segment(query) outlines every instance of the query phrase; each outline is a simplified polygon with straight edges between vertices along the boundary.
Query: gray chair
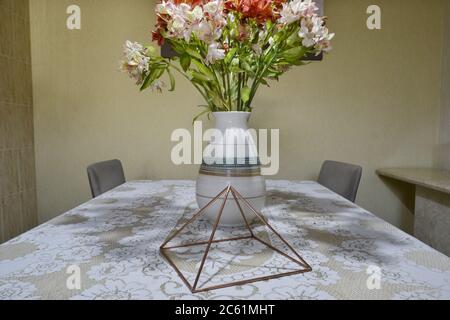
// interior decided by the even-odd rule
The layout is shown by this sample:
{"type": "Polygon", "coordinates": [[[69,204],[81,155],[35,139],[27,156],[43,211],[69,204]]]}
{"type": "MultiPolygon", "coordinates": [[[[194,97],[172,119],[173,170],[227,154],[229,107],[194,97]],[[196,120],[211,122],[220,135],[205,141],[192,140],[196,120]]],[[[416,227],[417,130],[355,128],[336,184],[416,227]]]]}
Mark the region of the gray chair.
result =
{"type": "Polygon", "coordinates": [[[362,174],[362,168],[359,166],[351,164],[327,160],[323,164],[319,175],[318,182],[322,185],[353,202],[355,201],[362,174]]]}
{"type": "Polygon", "coordinates": [[[106,161],[95,163],[87,167],[87,172],[92,195],[93,199],[94,198],[122,184],[126,182],[122,165],[119,160],[109,160],[106,161]]]}

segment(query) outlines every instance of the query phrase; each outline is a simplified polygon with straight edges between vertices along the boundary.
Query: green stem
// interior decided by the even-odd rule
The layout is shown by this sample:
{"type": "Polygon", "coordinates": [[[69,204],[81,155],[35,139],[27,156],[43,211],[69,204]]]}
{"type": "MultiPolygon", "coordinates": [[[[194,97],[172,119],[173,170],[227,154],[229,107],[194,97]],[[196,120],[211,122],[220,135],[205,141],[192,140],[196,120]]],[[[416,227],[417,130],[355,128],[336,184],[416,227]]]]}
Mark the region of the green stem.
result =
{"type": "Polygon", "coordinates": [[[265,64],[263,69],[261,73],[255,77],[251,90],[250,97],[247,103],[247,108],[250,109],[252,108],[250,107],[255,95],[258,88],[265,73],[271,65],[273,61],[276,57],[278,53],[278,50],[276,50],[272,57],[267,64],[265,64]]]}
{"type": "Polygon", "coordinates": [[[263,66],[262,70],[258,70],[254,79],[252,86],[249,100],[247,101],[246,108],[250,110],[251,108],[251,104],[253,100],[257,90],[265,73],[271,65],[274,60],[278,54],[280,49],[277,45],[278,43],[282,43],[290,37],[297,29],[295,27],[291,30],[287,31],[283,38],[275,44],[275,42],[269,47],[267,53],[263,57],[262,61],[258,64],[263,66]],[[264,61],[275,48],[275,51],[270,59],[267,63],[264,61]]]}
{"type": "Polygon", "coordinates": [[[223,94],[223,90],[222,89],[221,84],[218,77],[216,73],[216,71],[213,66],[210,66],[209,68],[212,73],[213,73],[218,93],[218,95],[222,101],[222,103],[226,104],[226,100],[223,94]]]}
{"type": "Polygon", "coordinates": [[[231,88],[230,75],[227,69],[226,76],[228,90],[228,94],[227,92],[228,97],[229,109],[231,112],[233,109],[232,105],[231,92],[231,88]]]}
{"type": "Polygon", "coordinates": [[[196,83],[192,82],[190,78],[180,69],[174,65],[169,61],[167,65],[175,70],[188,80],[199,92],[208,104],[209,108],[213,111],[215,111],[215,107],[210,101],[207,95],[196,83]]]}
{"type": "Polygon", "coordinates": [[[225,68],[223,62],[221,63],[222,75],[222,79],[224,91],[224,98],[227,99],[227,92],[228,94],[227,88],[227,84],[225,76],[225,68]]]}
{"type": "Polygon", "coordinates": [[[240,72],[238,75],[238,92],[237,103],[237,107],[238,111],[242,111],[241,108],[241,90],[242,80],[242,76],[240,72]]]}

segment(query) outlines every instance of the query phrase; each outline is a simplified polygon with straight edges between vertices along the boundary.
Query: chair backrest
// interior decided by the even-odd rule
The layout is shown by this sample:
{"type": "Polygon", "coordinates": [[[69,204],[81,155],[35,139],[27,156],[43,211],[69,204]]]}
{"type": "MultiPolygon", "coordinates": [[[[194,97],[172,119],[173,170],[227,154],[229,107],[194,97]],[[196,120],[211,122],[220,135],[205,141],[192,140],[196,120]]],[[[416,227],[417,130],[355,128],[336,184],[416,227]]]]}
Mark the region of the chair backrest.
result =
{"type": "Polygon", "coordinates": [[[126,182],[122,165],[119,160],[109,160],[106,161],[95,163],[87,167],[87,172],[92,195],[94,198],[126,182]]]}
{"type": "Polygon", "coordinates": [[[351,164],[328,160],[323,163],[319,176],[318,182],[322,185],[335,192],[347,199],[353,202],[355,201],[362,173],[362,168],[359,166],[351,164]]]}

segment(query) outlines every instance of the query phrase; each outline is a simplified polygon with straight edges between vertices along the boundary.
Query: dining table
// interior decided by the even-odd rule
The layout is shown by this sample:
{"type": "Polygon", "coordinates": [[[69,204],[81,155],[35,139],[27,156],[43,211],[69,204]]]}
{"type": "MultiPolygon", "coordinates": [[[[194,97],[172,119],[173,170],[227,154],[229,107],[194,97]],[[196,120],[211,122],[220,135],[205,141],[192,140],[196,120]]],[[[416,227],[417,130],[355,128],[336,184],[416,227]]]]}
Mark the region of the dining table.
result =
{"type": "MultiPolygon", "coordinates": [[[[450,258],[314,181],[267,180],[266,204],[261,213],[270,224],[311,267],[309,272],[197,293],[192,293],[160,252],[160,246],[182,224],[189,220],[198,209],[195,195],[195,180],[146,180],[127,182],[0,245],[0,299],[65,299],[83,300],[136,299],[189,300],[202,299],[275,300],[304,299],[450,299],[450,258]]],[[[200,286],[216,285],[271,275],[294,268],[291,260],[248,238],[237,241],[212,244],[204,265],[200,286]]],[[[188,280],[196,275],[205,247],[198,245],[177,248],[170,257],[188,280]]],[[[180,235],[179,242],[206,240],[211,231],[211,224],[201,217],[180,235]]],[[[282,241],[262,224],[254,221],[254,232],[281,250],[288,250],[282,241]]],[[[237,227],[218,227],[216,238],[242,235],[247,230],[237,227]]]]}

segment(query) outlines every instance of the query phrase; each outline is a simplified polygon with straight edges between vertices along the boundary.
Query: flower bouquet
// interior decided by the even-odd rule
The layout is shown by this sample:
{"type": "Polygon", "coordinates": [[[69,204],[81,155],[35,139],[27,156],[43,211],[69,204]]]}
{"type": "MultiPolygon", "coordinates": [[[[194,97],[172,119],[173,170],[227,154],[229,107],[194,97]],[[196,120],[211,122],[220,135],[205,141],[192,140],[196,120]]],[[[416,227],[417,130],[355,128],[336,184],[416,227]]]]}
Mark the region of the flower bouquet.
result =
{"type": "Polygon", "coordinates": [[[178,55],[174,59],[162,58],[154,47],[127,41],[124,47],[124,57],[122,67],[142,90],[149,88],[159,91],[167,85],[160,79],[165,75],[169,78],[171,92],[175,87],[174,72],[178,72],[192,83],[205,100],[204,110],[196,117],[212,112],[239,111],[250,112],[255,95],[260,85],[269,86],[270,80],[276,80],[293,66],[299,66],[306,63],[301,59],[306,56],[331,50],[330,40],[335,36],[326,28],[326,18],[318,15],[318,8],[313,0],[295,0],[291,1],[279,0],[166,0],[156,5],[157,25],[152,37],[160,46],[166,41],[178,55]]]}

